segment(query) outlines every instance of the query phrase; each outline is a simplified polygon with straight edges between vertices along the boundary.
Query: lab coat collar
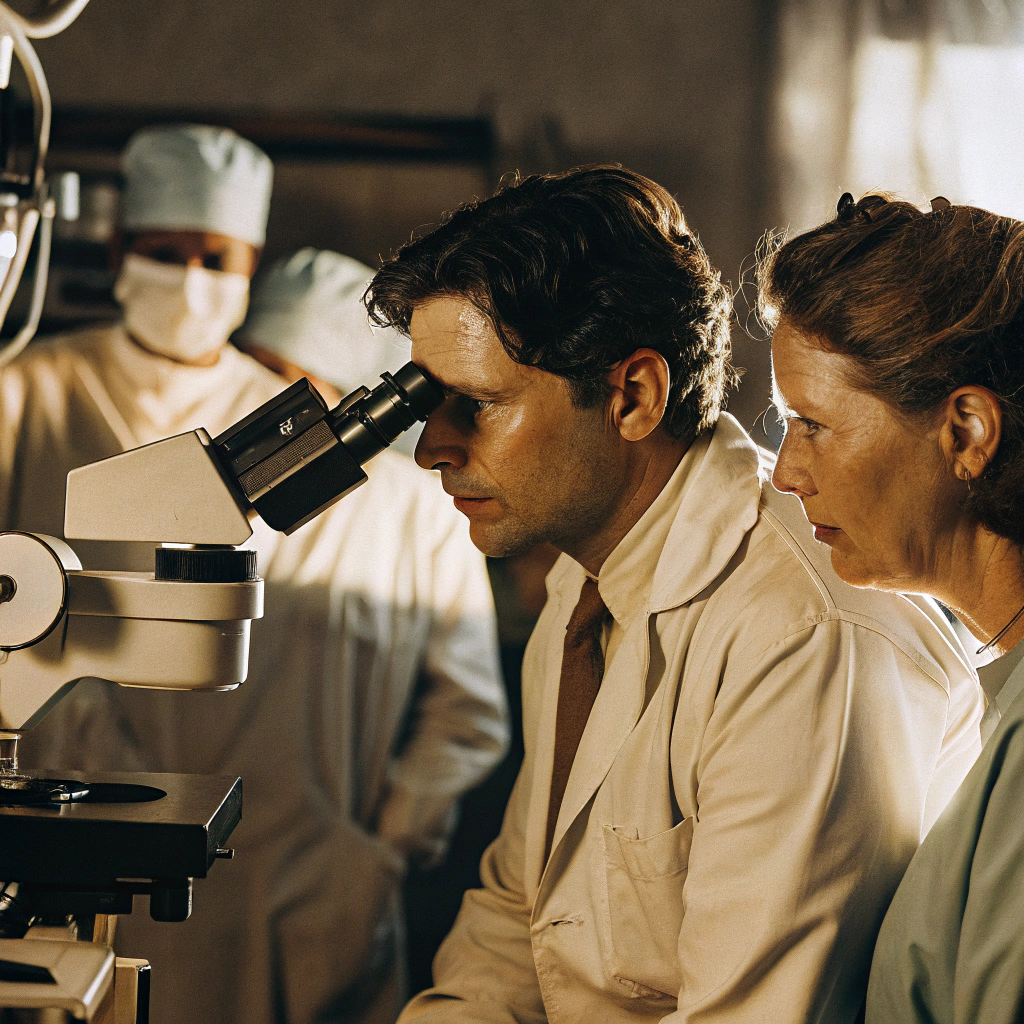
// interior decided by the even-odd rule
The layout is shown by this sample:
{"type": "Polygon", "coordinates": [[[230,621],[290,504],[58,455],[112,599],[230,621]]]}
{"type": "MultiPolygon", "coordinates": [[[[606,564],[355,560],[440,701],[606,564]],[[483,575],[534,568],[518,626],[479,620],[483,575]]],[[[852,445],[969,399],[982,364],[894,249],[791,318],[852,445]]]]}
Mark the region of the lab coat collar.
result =
{"type": "Polygon", "coordinates": [[[696,463],[657,566],[652,587],[650,612],[657,613],[686,604],[712,583],[727,566],[758,519],[762,488],[769,478],[768,461],[736,420],[724,412],[720,417],[704,458],[696,463]]]}
{"type": "Polygon", "coordinates": [[[667,483],[639,520],[605,560],[598,578],[600,594],[611,615],[622,630],[628,630],[638,616],[645,613],[650,606],[654,571],[695,471],[705,456],[711,440],[711,431],[697,439],[683,455],[667,483]]]}
{"type": "MultiPolygon", "coordinates": [[[[768,463],[734,417],[722,414],[707,445],[693,447],[694,458],[683,462],[670,482],[677,508],[654,572],[649,606],[636,615],[607,669],[573,764],[555,829],[550,864],[557,858],[559,842],[605,778],[621,746],[638,721],[645,704],[650,657],[649,617],[692,601],[724,571],[757,520],[768,463]]],[[[553,759],[558,686],[545,686],[545,709],[537,748],[546,751],[534,779],[533,805],[546,809],[550,783],[550,754],[553,759]]],[[[560,614],[567,619],[586,574],[581,565],[565,557],[553,571],[553,599],[560,601],[560,614]]],[[[528,864],[539,869],[533,880],[539,887],[543,873],[544,816],[539,814],[528,840],[528,864]]],[[[546,670],[550,681],[560,678],[561,643],[551,643],[546,670]]]]}
{"type": "MultiPolygon", "coordinates": [[[[668,516],[671,522],[650,585],[649,601],[646,613],[662,612],[689,602],[723,571],[757,520],[762,488],[770,472],[770,455],[761,452],[733,416],[723,412],[709,437],[698,439],[686,454],[657,499],[607,559],[599,577],[599,584],[606,579],[615,586],[602,587],[602,597],[621,626],[630,617],[618,595],[620,573],[643,547],[644,533],[668,516]]],[[[575,600],[588,573],[567,555],[556,566],[548,583],[552,591],[575,600]]]]}

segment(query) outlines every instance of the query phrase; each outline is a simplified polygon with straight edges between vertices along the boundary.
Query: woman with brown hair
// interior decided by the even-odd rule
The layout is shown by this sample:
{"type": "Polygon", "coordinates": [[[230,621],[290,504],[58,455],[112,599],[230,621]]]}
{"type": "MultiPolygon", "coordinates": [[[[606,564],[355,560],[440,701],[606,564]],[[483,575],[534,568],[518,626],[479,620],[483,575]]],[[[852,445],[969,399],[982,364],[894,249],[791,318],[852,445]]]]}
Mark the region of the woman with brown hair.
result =
{"type": "Polygon", "coordinates": [[[796,494],[840,577],[856,586],[932,595],[954,611],[977,639],[977,654],[995,658],[979,672],[988,702],[982,725],[983,753],[914,857],[883,923],[872,964],[866,1024],[925,1022],[999,1024],[1024,1021],[1024,457],[1024,222],[935,199],[930,212],[874,194],[855,203],[849,193],[840,200],[838,218],[769,252],[759,270],[761,312],[771,330],[776,399],[788,427],[772,480],[778,489],[796,494]]]}

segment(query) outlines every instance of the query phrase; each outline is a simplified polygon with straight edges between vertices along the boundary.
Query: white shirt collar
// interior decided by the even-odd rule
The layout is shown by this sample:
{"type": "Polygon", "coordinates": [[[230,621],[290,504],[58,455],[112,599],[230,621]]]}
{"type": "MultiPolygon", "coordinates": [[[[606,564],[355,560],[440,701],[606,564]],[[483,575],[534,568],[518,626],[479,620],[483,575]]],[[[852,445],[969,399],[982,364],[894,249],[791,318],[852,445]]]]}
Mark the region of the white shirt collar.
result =
{"type": "Polygon", "coordinates": [[[709,446],[711,435],[710,431],[697,439],[684,454],[665,486],[641,517],[610,554],[601,569],[598,580],[601,596],[617,624],[626,630],[637,615],[646,613],[649,608],[654,575],[668,536],[694,473],[694,468],[700,464],[709,446]]]}

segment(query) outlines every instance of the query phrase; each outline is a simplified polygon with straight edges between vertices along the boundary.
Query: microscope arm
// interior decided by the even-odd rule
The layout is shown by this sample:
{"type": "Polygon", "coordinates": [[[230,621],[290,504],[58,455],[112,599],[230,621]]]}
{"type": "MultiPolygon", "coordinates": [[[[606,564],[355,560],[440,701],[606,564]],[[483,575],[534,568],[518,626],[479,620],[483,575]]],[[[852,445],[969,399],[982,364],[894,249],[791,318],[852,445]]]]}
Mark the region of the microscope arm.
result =
{"type": "MultiPolygon", "coordinates": [[[[156,578],[154,573],[84,570],[70,546],[56,538],[10,533],[0,535],[0,583],[7,578],[6,593],[0,588],[0,731],[18,732],[33,727],[80,678],[95,677],[133,686],[174,689],[232,689],[247,675],[250,620],[262,616],[263,582],[257,578],[214,582],[156,578]]],[[[72,471],[68,480],[65,534],[76,539],[110,539],[230,547],[243,543],[252,533],[244,507],[211,454],[209,434],[198,429],[72,471]]]]}
{"type": "Polygon", "coordinates": [[[0,535],[0,558],[9,570],[14,562],[21,566],[19,590],[30,600],[19,602],[17,593],[0,607],[0,624],[9,638],[25,641],[41,631],[42,637],[11,650],[0,650],[0,731],[21,732],[35,725],[80,678],[96,677],[127,685],[171,689],[232,689],[246,678],[250,621],[263,615],[263,580],[228,583],[202,583],[155,579],[153,574],[80,570],[68,557],[70,549],[54,538],[12,533],[0,535]],[[31,590],[23,583],[28,578],[36,585],[31,590]]]}

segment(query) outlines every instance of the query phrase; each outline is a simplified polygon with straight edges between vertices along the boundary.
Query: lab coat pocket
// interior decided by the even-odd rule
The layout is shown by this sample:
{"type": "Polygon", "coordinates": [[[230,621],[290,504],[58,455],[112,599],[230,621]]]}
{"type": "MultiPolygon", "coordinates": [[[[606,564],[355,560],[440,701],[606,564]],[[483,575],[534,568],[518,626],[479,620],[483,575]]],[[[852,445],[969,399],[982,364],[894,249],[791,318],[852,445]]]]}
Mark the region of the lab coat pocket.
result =
{"type": "Polygon", "coordinates": [[[644,839],[630,837],[637,832],[610,825],[603,826],[607,895],[606,948],[610,973],[628,995],[640,997],[677,996],[680,976],[677,948],[683,913],[682,896],[693,830],[693,820],[690,816],[668,831],[644,839]]]}

